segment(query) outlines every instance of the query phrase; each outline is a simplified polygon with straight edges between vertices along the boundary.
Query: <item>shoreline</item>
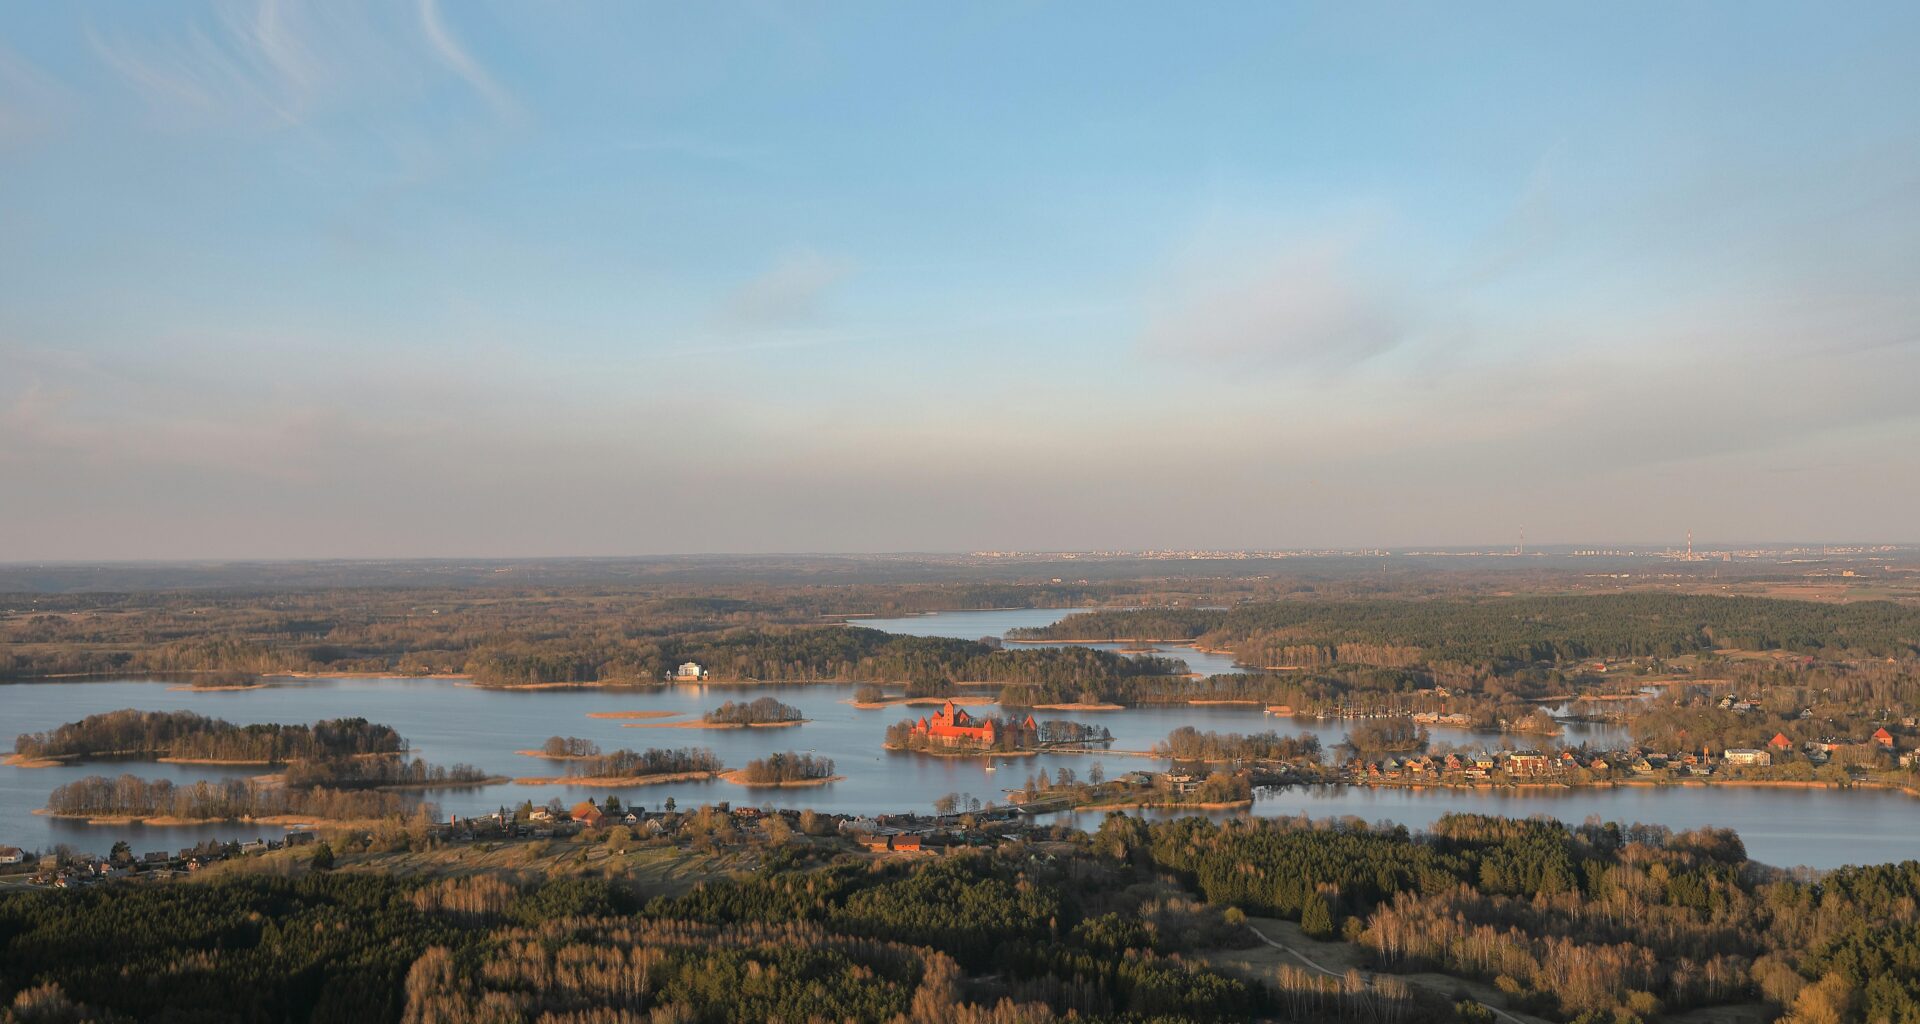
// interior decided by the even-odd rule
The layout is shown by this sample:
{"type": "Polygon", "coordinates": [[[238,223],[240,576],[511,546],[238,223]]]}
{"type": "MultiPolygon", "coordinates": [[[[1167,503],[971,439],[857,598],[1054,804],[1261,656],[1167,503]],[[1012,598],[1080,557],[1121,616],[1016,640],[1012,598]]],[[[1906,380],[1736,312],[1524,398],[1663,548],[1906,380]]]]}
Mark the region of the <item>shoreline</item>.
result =
{"type": "Polygon", "coordinates": [[[625,788],[677,782],[710,780],[718,776],[721,772],[692,771],[644,776],[596,776],[521,777],[510,780],[517,785],[555,785],[582,786],[598,788],[625,788]]]}
{"type": "Polygon", "coordinates": [[[64,759],[37,757],[15,753],[9,753],[0,759],[0,765],[29,769],[57,767],[66,764],[64,759]]]}
{"type": "Polygon", "coordinates": [[[891,746],[883,744],[883,751],[916,754],[940,757],[1029,757],[1036,756],[1043,752],[1038,750],[1020,750],[1006,751],[984,750],[967,750],[943,748],[924,748],[918,749],[899,746],[891,746]]]}
{"type": "Polygon", "coordinates": [[[623,724],[621,728],[632,729],[700,729],[727,730],[757,728],[778,728],[799,726],[811,720],[805,719],[771,722],[743,722],[739,723],[719,722],[710,722],[702,720],[679,722],[644,722],[623,724]]]}
{"type": "Polygon", "coordinates": [[[1030,706],[1032,710],[1092,711],[1120,711],[1129,710],[1126,705],[1107,703],[1070,702],[1070,703],[1038,704],[1030,706]]]}
{"type": "Polygon", "coordinates": [[[249,691],[268,688],[269,684],[262,682],[257,683],[211,686],[197,686],[192,684],[171,686],[167,688],[168,692],[192,692],[203,693],[249,691]]]}
{"type": "Polygon", "coordinates": [[[793,788],[822,786],[845,780],[846,776],[836,775],[815,779],[803,779],[772,782],[751,782],[741,778],[745,769],[736,769],[720,773],[719,778],[730,783],[750,788],[793,788]]]}
{"type": "Polygon", "coordinates": [[[1174,801],[1153,801],[1118,803],[1090,803],[1060,808],[1063,812],[1156,809],[1230,810],[1235,809],[1251,809],[1254,801],[1248,798],[1243,800],[1200,802],[1174,801]]]}
{"type": "Polygon", "coordinates": [[[981,697],[957,697],[907,697],[889,698],[876,702],[860,702],[850,698],[842,702],[864,711],[896,706],[939,706],[949,701],[958,706],[992,706],[998,704],[997,699],[981,697]]]}
{"type": "Polygon", "coordinates": [[[288,671],[261,673],[261,679],[360,679],[383,680],[460,680],[473,678],[469,673],[415,674],[404,674],[389,672],[362,672],[288,671]]]}
{"type": "Polygon", "coordinates": [[[394,784],[376,787],[378,791],[429,791],[443,789],[478,788],[507,784],[513,781],[511,777],[502,775],[491,775],[481,779],[469,781],[450,781],[394,784]]]}
{"type": "Polygon", "coordinates": [[[682,716],[686,712],[663,710],[642,710],[637,711],[593,712],[586,713],[586,717],[593,719],[650,719],[682,716]]]}
{"type": "Polygon", "coordinates": [[[301,826],[312,828],[358,828],[375,826],[381,823],[381,819],[332,819],[290,814],[228,818],[178,818],[167,815],[108,815],[56,813],[43,808],[33,810],[33,815],[71,821],[80,821],[90,825],[112,826],[136,824],[154,828],[193,827],[242,824],[279,826],[290,828],[301,826]]]}
{"type": "Polygon", "coordinates": [[[1393,780],[1363,779],[1312,783],[1306,785],[1349,786],[1384,789],[1431,789],[1435,790],[1516,791],[1578,790],[1628,788],[1743,788],[1825,790],[1840,792],[1851,790],[1877,790],[1903,793],[1920,799],[1920,788],[1872,780],[1865,780],[1844,784],[1819,780],[1709,779],[1659,780],[1649,779],[1597,780],[1589,782],[1412,782],[1393,780]]]}

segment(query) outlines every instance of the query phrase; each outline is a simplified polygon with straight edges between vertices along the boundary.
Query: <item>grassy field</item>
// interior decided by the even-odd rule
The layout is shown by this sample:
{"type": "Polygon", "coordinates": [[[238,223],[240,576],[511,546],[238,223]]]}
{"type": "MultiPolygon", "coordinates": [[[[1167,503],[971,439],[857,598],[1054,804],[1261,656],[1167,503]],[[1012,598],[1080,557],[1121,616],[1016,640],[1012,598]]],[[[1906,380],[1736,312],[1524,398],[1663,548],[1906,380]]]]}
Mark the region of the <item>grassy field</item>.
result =
{"type": "MultiPolygon", "coordinates": [[[[1245,949],[1213,951],[1196,955],[1224,973],[1252,980],[1269,979],[1280,964],[1310,970],[1316,967],[1337,975],[1356,968],[1369,977],[1373,973],[1365,968],[1367,953],[1355,944],[1339,941],[1321,941],[1308,937],[1295,922],[1261,917],[1249,917],[1246,922],[1269,938],[1305,956],[1311,965],[1289,952],[1264,944],[1245,949]]],[[[1437,973],[1395,975],[1415,987],[1453,1001],[1470,998],[1505,1009],[1505,998],[1491,986],[1480,982],[1437,973]]],[[[1526,1024],[1550,1024],[1543,1019],[1508,1009],[1504,1011],[1526,1024]]]]}
{"type": "MultiPolygon", "coordinates": [[[[577,839],[544,840],[461,844],[428,851],[341,854],[334,870],[372,872],[399,876],[448,877],[493,874],[523,879],[574,874],[620,880],[631,884],[644,896],[683,894],[701,881],[755,869],[761,852],[753,848],[700,850],[688,847],[631,845],[622,850],[612,850],[603,842],[583,842],[577,839]]],[[[282,852],[220,863],[196,875],[198,879],[215,878],[230,873],[294,874],[305,872],[309,853],[304,850],[282,852]]]]}

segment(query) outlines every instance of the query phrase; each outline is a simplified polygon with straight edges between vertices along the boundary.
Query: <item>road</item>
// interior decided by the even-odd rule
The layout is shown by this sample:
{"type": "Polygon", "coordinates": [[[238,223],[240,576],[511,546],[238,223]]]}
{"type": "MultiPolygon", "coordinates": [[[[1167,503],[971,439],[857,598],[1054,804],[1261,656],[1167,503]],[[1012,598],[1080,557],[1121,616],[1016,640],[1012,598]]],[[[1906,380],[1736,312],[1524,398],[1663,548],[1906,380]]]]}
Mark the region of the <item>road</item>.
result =
{"type": "MultiPolygon", "coordinates": [[[[1291,955],[1311,969],[1331,977],[1344,978],[1345,974],[1330,969],[1316,962],[1297,949],[1272,939],[1256,927],[1248,925],[1250,931],[1266,944],[1291,955]]],[[[1512,1024],[1526,1024],[1528,1023],[1499,1008],[1480,1001],[1481,1005],[1501,1019],[1512,1024]]],[[[1362,972],[1368,983],[1372,984],[1371,977],[1362,972]]]]}

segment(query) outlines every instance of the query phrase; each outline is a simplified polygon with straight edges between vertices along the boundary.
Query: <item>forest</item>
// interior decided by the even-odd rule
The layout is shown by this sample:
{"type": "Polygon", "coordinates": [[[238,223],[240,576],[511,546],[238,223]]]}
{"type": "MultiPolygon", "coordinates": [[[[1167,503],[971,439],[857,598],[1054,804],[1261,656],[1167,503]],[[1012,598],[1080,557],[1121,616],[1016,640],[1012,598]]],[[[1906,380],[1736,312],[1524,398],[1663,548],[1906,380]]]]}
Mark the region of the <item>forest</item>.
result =
{"type": "Polygon", "coordinates": [[[1485,599],[1286,601],[1245,604],[1231,609],[1150,609],[1090,612],[1069,616],[1050,626],[1012,632],[1008,638],[1097,641],[1136,639],[1188,642],[1231,651],[1242,663],[1262,667],[1317,668],[1340,663],[1391,667],[1456,663],[1505,672],[1532,665],[1611,657],[1668,657],[1714,649],[1783,650],[1830,656],[1849,654],[1910,660],[1920,656],[1920,609],[1887,601],[1827,602],[1637,592],[1599,596],[1533,596],[1485,599]]]}
{"type": "Polygon", "coordinates": [[[770,697],[762,697],[749,702],[728,701],[704,714],[703,719],[707,723],[745,725],[797,722],[803,718],[800,708],[779,701],[770,697]]]}
{"type": "Polygon", "coordinates": [[[130,709],[93,715],[46,732],[22,734],[15,739],[15,753],[25,758],[81,759],[101,757],[164,758],[273,764],[306,759],[320,759],[405,752],[407,743],[392,729],[357,717],[322,721],[313,725],[268,723],[242,726],[187,711],[140,711],[130,709]]]}
{"type": "Polygon", "coordinates": [[[1171,730],[1166,740],[1155,744],[1154,754],[1181,760],[1218,761],[1254,760],[1318,762],[1321,751],[1320,739],[1311,733],[1287,736],[1268,731],[1248,735],[1210,731],[1202,732],[1189,725],[1171,730]]]}
{"type": "Polygon", "coordinates": [[[383,755],[302,760],[289,763],[284,774],[284,785],[296,788],[323,786],[339,789],[370,788],[435,788],[479,785],[493,779],[487,772],[469,764],[434,765],[419,759],[408,759],[398,755],[383,755]]]}
{"type": "Polygon", "coordinates": [[[835,765],[832,759],[811,754],[789,751],[770,754],[765,757],[751,760],[735,774],[739,782],[755,785],[772,785],[830,779],[835,775],[835,765]]]}
{"type": "Polygon", "coordinates": [[[707,748],[649,749],[638,751],[625,748],[608,753],[584,756],[578,761],[577,774],[600,778],[639,778],[649,776],[698,772],[711,773],[720,771],[723,767],[718,757],[707,748]]]}
{"type": "Polygon", "coordinates": [[[147,780],[125,773],[119,777],[91,776],[56,787],[48,797],[47,812],[61,816],[111,818],[168,818],[195,821],[227,821],[293,815],[329,821],[345,821],[405,817],[422,813],[437,818],[438,808],[403,795],[375,790],[346,790],[321,787],[301,788],[268,785],[251,779],[230,779],[178,785],[167,779],[147,780]]]}
{"type": "MultiPolygon", "coordinates": [[[[781,831],[750,871],[713,878],[677,895],[655,895],[627,880],[589,875],[445,877],[317,870],[229,874],[203,882],[0,894],[0,1003],[19,1019],[179,1019],[424,1022],[479,1019],[640,1020],[822,1019],[885,1022],[1040,1022],[1071,1013],[1088,1022],[1206,1022],[1268,1017],[1430,1024],[1487,1020],[1484,1009],[1401,982],[1395,973],[1436,972],[1485,980],[1516,1010],[1580,1024],[1627,1024],[1728,1004],[1762,1004],[1791,1024],[1920,1021],[1920,861],[1803,875],[1753,864],[1732,832],[1451,814],[1425,832],[1331,820],[1186,818],[1154,822],[1115,812],[1091,833],[1056,828],[995,848],[925,859],[866,859],[837,841],[781,831]],[[1295,919],[1309,935],[1353,943],[1379,976],[1358,986],[1284,967],[1253,981],[1206,967],[1207,951],[1251,944],[1245,914],[1295,919]]],[[[619,825],[587,844],[633,838],[619,825]]]]}

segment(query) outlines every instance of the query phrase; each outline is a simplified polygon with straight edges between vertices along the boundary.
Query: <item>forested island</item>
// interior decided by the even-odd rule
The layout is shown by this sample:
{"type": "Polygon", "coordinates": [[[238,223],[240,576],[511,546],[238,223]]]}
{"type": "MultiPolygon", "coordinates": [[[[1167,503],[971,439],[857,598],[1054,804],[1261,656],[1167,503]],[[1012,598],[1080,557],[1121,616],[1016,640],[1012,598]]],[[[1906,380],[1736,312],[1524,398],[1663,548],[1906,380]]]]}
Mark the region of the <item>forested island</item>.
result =
{"type": "Polygon", "coordinates": [[[801,710],[797,707],[783,703],[771,697],[762,697],[749,702],[738,703],[729,701],[716,708],[705,713],[702,720],[708,724],[735,726],[782,726],[799,724],[803,719],[801,710]]]}
{"type": "Polygon", "coordinates": [[[1030,714],[1022,718],[990,716],[976,717],[950,701],[929,716],[901,721],[887,728],[884,744],[886,749],[942,754],[1022,753],[1051,749],[1105,746],[1113,741],[1109,729],[1065,720],[1038,721],[1030,714]]]}
{"type": "Polygon", "coordinates": [[[1202,732],[1190,726],[1182,726],[1170,732],[1166,740],[1155,745],[1154,753],[1173,759],[1215,762],[1228,761],[1305,761],[1317,763],[1322,752],[1319,738],[1311,734],[1284,736],[1272,731],[1245,735],[1236,733],[1202,732]]]}
{"type": "Polygon", "coordinates": [[[744,768],[725,773],[722,777],[742,785],[767,787],[817,785],[839,780],[833,760],[811,754],[788,751],[749,761],[744,768]]]}
{"type": "Polygon", "coordinates": [[[520,779],[516,781],[526,784],[554,784],[609,786],[632,785],[711,777],[723,770],[722,762],[711,750],[704,748],[651,748],[641,751],[623,748],[609,753],[567,755],[576,764],[574,773],[556,778],[520,779]]]}
{"type": "Polygon", "coordinates": [[[188,711],[139,711],[130,709],[93,715],[46,732],[22,734],[15,739],[15,757],[22,761],[109,758],[140,758],[270,765],[300,760],[403,753],[407,744],[392,728],[359,718],[326,719],[313,725],[272,723],[241,726],[188,711]]]}
{"type": "Polygon", "coordinates": [[[128,774],[115,778],[92,776],[56,787],[49,796],[46,811],[57,816],[104,820],[140,820],[155,824],[180,824],[244,820],[259,821],[292,817],[310,821],[345,822],[417,815],[438,816],[435,807],[405,796],[376,790],[350,790],[265,784],[258,781],[234,779],[178,785],[166,779],[147,780],[128,774]]]}

